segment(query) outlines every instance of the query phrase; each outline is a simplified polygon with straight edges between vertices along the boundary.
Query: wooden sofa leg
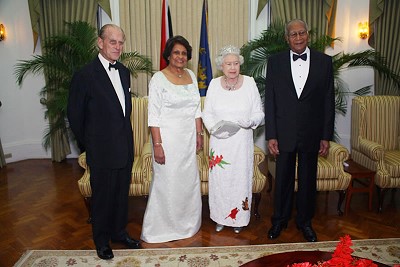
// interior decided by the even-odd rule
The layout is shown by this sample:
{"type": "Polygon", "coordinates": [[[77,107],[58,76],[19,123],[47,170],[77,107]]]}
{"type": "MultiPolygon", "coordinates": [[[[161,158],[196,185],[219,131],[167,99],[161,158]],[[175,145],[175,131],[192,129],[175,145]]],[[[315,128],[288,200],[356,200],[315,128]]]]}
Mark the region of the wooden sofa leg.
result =
{"type": "Polygon", "coordinates": [[[257,218],[255,219],[260,219],[260,215],[258,211],[259,206],[261,198],[261,193],[253,193],[252,196],[253,194],[254,210],[254,216],[257,218]]]}
{"type": "Polygon", "coordinates": [[[384,198],[385,194],[387,190],[387,189],[380,188],[379,186],[376,186],[377,190],[378,200],[378,213],[382,213],[384,198]]]}
{"type": "Polygon", "coordinates": [[[84,197],[85,206],[86,206],[88,213],[89,217],[88,215],[87,223],[90,224],[91,222],[91,197],[84,197]]]}
{"type": "Polygon", "coordinates": [[[397,189],[398,188],[392,188],[391,193],[391,203],[395,203],[395,196],[397,189]]]}
{"type": "Polygon", "coordinates": [[[341,216],[343,215],[343,210],[342,212],[341,207],[346,195],[346,190],[338,190],[339,196],[337,208],[338,215],[341,216]]]}

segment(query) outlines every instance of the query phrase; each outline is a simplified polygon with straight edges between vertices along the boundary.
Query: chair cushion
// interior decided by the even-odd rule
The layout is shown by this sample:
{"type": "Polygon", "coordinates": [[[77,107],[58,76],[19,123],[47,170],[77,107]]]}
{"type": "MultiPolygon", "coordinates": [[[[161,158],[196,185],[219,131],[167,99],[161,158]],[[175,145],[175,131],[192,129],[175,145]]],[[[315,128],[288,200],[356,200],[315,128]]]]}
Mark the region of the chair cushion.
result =
{"type": "Polygon", "coordinates": [[[392,151],[386,151],[385,154],[385,164],[388,171],[391,177],[400,177],[400,150],[396,150],[392,151]]]}
{"type": "Polygon", "coordinates": [[[342,171],[340,169],[325,158],[320,156],[318,159],[317,177],[320,179],[336,179],[341,175],[342,171]]]}
{"type": "MultiPolygon", "coordinates": [[[[327,159],[327,158],[319,156],[318,158],[317,173],[317,178],[320,179],[334,179],[334,180],[343,175],[343,168],[339,168],[338,166],[333,164],[334,163],[328,160],[327,159]]],[[[268,159],[268,170],[274,178],[275,176],[275,161],[269,154],[268,159]]],[[[297,181],[297,173],[296,171],[295,178],[297,181]]]]}

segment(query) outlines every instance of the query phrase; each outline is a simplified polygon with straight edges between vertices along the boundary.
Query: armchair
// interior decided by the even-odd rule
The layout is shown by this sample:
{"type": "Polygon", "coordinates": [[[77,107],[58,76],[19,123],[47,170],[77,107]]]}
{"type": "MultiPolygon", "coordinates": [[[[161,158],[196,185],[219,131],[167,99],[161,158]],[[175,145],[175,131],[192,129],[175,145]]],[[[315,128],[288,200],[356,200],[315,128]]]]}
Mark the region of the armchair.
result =
{"type": "MultiPolygon", "coordinates": [[[[337,207],[337,211],[339,215],[342,215],[341,207],[348,187],[351,180],[351,175],[344,171],[343,163],[348,159],[349,153],[347,149],[343,146],[337,143],[331,141],[330,144],[329,154],[325,157],[319,156],[318,158],[317,173],[317,191],[336,191],[339,193],[339,197],[337,207]]],[[[268,155],[268,167],[269,187],[268,192],[273,188],[271,188],[272,182],[272,178],[275,178],[275,172],[276,166],[275,159],[270,155],[268,155]]],[[[295,186],[294,191],[297,191],[298,187],[297,176],[297,171],[295,177],[295,186]]]]}
{"type": "Polygon", "coordinates": [[[351,124],[351,156],[354,161],[363,166],[376,172],[375,177],[375,182],[377,189],[379,202],[377,211],[382,212],[382,208],[385,192],[390,188],[400,188],[400,96],[357,96],[352,101],[351,124]]]}

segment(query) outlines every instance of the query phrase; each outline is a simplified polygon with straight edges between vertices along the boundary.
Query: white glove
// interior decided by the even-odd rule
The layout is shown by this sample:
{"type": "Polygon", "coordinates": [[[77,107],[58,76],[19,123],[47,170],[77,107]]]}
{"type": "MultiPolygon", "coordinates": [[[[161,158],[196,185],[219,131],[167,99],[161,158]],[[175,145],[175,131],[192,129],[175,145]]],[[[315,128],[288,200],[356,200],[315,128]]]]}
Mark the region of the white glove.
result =
{"type": "Polygon", "coordinates": [[[249,119],[239,119],[238,122],[237,122],[240,127],[243,128],[247,129],[252,127],[256,125],[255,124],[253,120],[249,119]]]}
{"type": "Polygon", "coordinates": [[[221,139],[226,139],[230,137],[229,132],[223,132],[216,134],[211,134],[214,135],[216,138],[221,139]]]}

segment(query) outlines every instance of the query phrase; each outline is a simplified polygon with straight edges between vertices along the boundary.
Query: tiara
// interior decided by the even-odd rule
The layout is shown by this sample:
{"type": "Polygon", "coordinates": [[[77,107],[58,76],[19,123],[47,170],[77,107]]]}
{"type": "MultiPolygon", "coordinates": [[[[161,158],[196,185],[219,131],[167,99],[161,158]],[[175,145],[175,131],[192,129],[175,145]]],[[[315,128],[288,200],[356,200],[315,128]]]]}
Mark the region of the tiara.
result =
{"type": "Polygon", "coordinates": [[[239,56],[240,52],[240,49],[232,45],[228,45],[220,49],[219,54],[219,56],[224,56],[228,54],[238,54],[239,56]]]}

